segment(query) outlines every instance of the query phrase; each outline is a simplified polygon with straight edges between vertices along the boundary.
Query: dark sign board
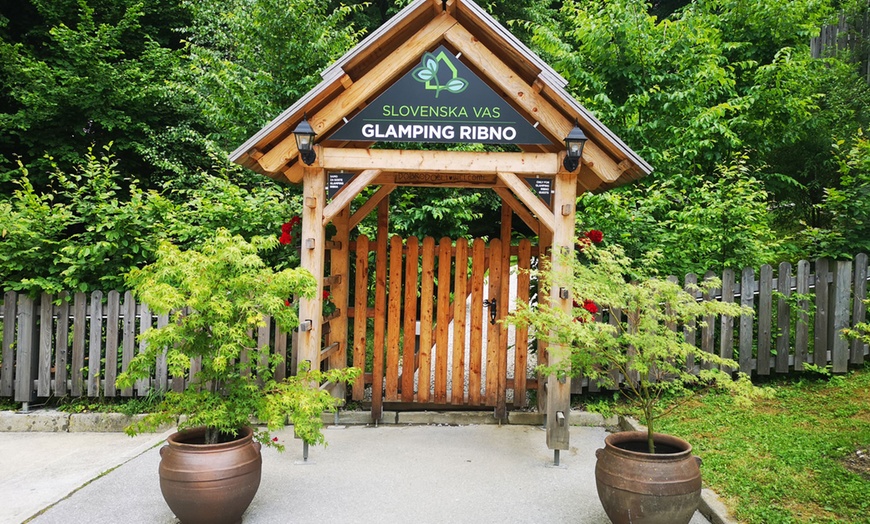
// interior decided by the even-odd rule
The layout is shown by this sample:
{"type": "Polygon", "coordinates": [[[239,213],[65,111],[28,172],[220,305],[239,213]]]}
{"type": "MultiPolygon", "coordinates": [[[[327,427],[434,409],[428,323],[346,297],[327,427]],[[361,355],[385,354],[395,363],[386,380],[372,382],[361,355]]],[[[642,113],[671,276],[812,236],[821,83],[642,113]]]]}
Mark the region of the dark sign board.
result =
{"type": "Polygon", "coordinates": [[[405,75],[332,135],[329,139],[346,141],[515,144],[534,145],[551,143],[548,139],[464,64],[442,45],[432,53],[424,53],[419,65],[405,75]]]}
{"type": "Polygon", "coordinates": [[[548,178],[526,178],[525,180],[533,190],[545,203],[548,207],[551,206],[553,189],[552,188],[552,180],[548,178]]]}
{"type": "Polygon", "coordinates": [[[338,191],[354,177],[354,173],[346,173],[342,172],[334,173],[329,172],[327,176],[326,194],[329,199],[333,198],[338,191]]]}

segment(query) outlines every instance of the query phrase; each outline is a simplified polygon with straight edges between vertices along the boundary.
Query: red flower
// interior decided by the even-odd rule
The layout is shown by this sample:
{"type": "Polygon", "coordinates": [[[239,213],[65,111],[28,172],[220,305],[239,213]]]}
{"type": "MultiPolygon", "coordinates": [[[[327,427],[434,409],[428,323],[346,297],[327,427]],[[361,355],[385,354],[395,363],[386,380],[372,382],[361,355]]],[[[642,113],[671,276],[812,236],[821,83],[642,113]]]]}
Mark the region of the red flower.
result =
{"type": "Polygon", "coordinates": [[[593,229],[587,232],[586,236],[593,244],[597,244],[603,241],[603,231],[593,229]]]}
{"type": "Polygon", "coordinates": [[[583,304],[583,308],[587,310],[590,314],[594,314],[598,313],[599,310],[596,304],[593,301],[586,299],[583,304]]]}
{"type": "Polygon", "coordinates": [[[289,222],[282,224],[281,228],[283,233],[287,233],[289,234],[291,232],[293,225],[289,222]]]}
{"type": "Polygon", "coordinates": [[[301,217],[299,216],[294,216],[289,222],[289,223],[291,226],[291,227],[295,226],[301,222],[301,217]]]}
{"type": "Polygon", "coordinates": [[[328,300],[330,296],[330,291],[324,289],[322,293],[322,299],[324,300],[328,300]]]}
{"type": "Polygon", "coordinates": [[[588,238],[580,238],[578,242],[575,247],[576,251],[582,251],[588,246],[592,244],[591,240],[588,238]]]}
{"type": "Polygon", "coordinates": [[[289,232],[285,231],[280,235],[279,242],[283,245],[287,245],[292,243],[292,236],[289,232]]]}
{"type": "Polygon", "coordinates": [[[289,299],[285,299],[285,305],[286,307],[290,307],[291,303],[289,299]]]}
{"type": "Polygon", "coordinates": [[[278,442],[279,438],[278,440],[278,437],[273,437],[272,440],[272,442],[278,442]]]}

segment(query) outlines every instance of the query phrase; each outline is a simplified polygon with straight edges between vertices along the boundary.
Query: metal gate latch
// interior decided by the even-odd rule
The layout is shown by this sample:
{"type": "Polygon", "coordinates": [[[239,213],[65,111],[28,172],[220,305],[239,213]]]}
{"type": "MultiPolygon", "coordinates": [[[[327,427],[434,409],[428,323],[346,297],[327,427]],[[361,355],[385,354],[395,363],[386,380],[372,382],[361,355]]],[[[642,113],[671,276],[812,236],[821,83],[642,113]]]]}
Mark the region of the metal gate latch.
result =
{"type": "Polygon", "coordinates": [[[497,311],[497,299],[494,298],[490,300],[483,300],[483,306],[489,309],[490,322],[492,325],[496,325],[497,311]]]}

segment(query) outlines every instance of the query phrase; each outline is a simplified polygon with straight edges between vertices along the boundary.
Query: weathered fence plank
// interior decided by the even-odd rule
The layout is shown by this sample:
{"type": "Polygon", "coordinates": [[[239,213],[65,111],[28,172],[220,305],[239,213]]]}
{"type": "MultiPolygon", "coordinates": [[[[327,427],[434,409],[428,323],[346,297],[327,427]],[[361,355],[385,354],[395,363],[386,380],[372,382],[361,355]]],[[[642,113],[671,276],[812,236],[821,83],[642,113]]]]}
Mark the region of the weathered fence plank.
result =
{"type": "Polygon", "coordinates": [[[116,388],[115,383],[118,370],[119,327],[120,305],[120,295],[118,291],[113,290],[108,293],[107,300],[106,334],[105,369],[105,395],[113,398],[116,394],[116,388]]]}
{"type": "Polygon", "coordinates": [[[832,372],[837,373],[844,373],[848,371],[849,359],[849,343],[842,335],[843,330],[849,327],[851,296],[852,272],[852,261],[835,261],[833,271],[832,299],[834,304],[832,312],[832,328],[833,342],[831,346],[831,352],[832,372]]]}
{"type": "MultiPolygon", "coordinates": [[[[720,319],[720,357],[729,359],[733,359],[734,353],[734,321],[732,317],[723,314],[720,319]]],[[[733,303],[735,294],[735,275],[733,270],[729,268],[723,271],[722,280],[722,301],[726,303],[733,303]]],[[[724,371],[735,371],[725,367],[724,371]]]]}
{"type": "MultiPolygon", "coordinates": [[[[688,344],[694,347],[697,347],[697,331],[696,327],[697,321],[693,319],[685,323],[684,328],[684,341],[688,344]]],[[[698,282],[697,277],[694,273],[690,273],[685,276],[684,283],[684,289],[697,299],[699,297],[695,290],[698,282]]],[[[695,364],[693,355],[689,355],[687,359],[686,365],[688,369],[692,369],[695,364]]]]}
{"type": "Polygon", "coordinates": [[[14,377],[14,360],[15,356],[14,345],[16,333],[17,299],[17,293],[8,290],[4,295],[3,315],[4,313],[2,347],[2,365],[0,365],[0,396],[8,397],[13,395],[14,377]]]}
{"type": "Polygon", "coordinates": [[[51,393],[51,376],[53,356],[52,352],[53,346],[53,296],[43,292],[40,297],[39,314],[39,342],[37,386],[36,390],[39,397],[48,397],[51,393]]]}
{"type": "Polygon", "coordinates": [[[87,394],[90,398],[99,396],[101,388],[101,369],[102,325],[103,314],[102,303],[103,293],[100,291],[95,291],[91,294],[90,303],[89,349],[87,366],[88,370],[87,389],[87,394]]]}
{"type": "Polygon", "coordinates": [[[814,339],[813,364],[819,366],[825,366],[827,362],[828,342],[828,315],[829,311],[828,274],[829,261],[826,259],[818,259],[815,265],[815,307],[816,305],[814,328],[814,339]]]}
{"type": "Polygon", "coordinates": [[[792,277],[792,269],[791,264],[784,262],[779,265],[778,273],[777,290],[779,296],[777,303],[777,327],[775,369],[776,373],[788,373],[789,369],[789,359],[791,327],[791,313],[789,299],[791,295],[792,277]]]}
{"type": "MultiPolygon", "coordinates": [[[[123,313],[122,354],[121,371],[126,372],[135,354],[136,303],[131,291],[127,291],[124,295],[124,300],[122,309],[123,313]]],[[[133,396],[133,387],[122,388],[121,394],[124,398],[133,396]]]]}
{"type": "MultiPolygon", "coordinates": [[[[867,297],[868,257],[866,254],[860,254],[855,257],[855,273],[854,280],[852,326],[866,321],[866,306],[865,301],[867,297]]],[[[862,340],[856,339],[852,339],[850,346],[850,362],[854,365],[861,365],[864,361],[864,350],[865,344],[862,340]]]]}
{"type": "Polygon", "coordinates": [[[447,399],[447,389],[449,342],[449,328],[451,308],[450,297],[451,290],[452,242],[450,238],[444,237],[439,240],[438,261],[437,302],[436,309],[436,341],[434,395],[435,403],[445,403],[447,399]]]}
{"type": "Polygon", "coordinates": [[[770,265],[766,264],[761,266],[759,277],[759,300],[757,312],[758,322],[757,345],[757,361],[756,372],[760,375],[769,375],[771,367],[771,342],[772,320],[772,293],[773,271],[770,265]]]}
{"type": "Polygon", "coordinates": [[[34,300],[21,294],[18,298],[18,324],[15,375],[15,402],[32,402],[34,398],[33,380],[38,373],[35,342],[37,335],[37,319],[36,308],[34,300]]]}
{"type": "Polygon", "coordinates": [[[810,284],[810,263],[805,260],[798,261],[796,281],[796,292],[799,296],[797,303],[798,312],[795,327],[795,346],[794,369],[800,371],[804,369],[804,365],[807,361],[809,344],[809,300],[805,297],[809,294],[810,284]]]}
{"type": "MultiPolygon", "coordinates": [[[[702,350],[708,353],[714,353],[716,315],[709,315],[704,317],[703,321],[703,325],[701,329],[701,338],[702,350]]],[[[719,293],[720,289],[712,288],[703,294],[703,300],[707,301],[711,300],[719,293]]],[[[716,277],[712,271],[708,271],[704,277],[705,281],[716,277]]],[[[704,362],[702,366],[706,369],[710,369],[712,365],[708,362],[704,362]]]]}
{"type": "MultiPolygon", "coordinates": [[[[159,354],[155,366],[155,381],[154,386],[157,391],[164,392],[168,391],[168,387],[167,348],[163,348],[159,354]]],[[[159,329],[169,324],[169,313],[164,313],[157,316],[157,328],[159,329]]]]}
{"type": "MultiPolygon", "coordinates": [[[[140,314],[139,331],[140,340],[138,346],[138,353],[144,353],[147,349],[147,345],[145,341],[141,340],[141,336],[151,328],[153,323],[152,313],[147,305],[143,303],[139,307],[140,314]]],[[[137,396],[144,396],[148,393],[152,386],[152,378],[144,378],[136,381],[135,387],[137,391],[137,396]]]]}
{"type": "Polygon", "coordinates": [[[55,310],[57,318],[55,336],[55,383],[54,392],[57,396],[61,397],[66,395],[68,390],[67,383],[68,375],[67,371],[69,343],[69,313],[70,305],[68,292],[63,292],[58,295],[59,303],[55,310]]]}
{"type": "MultiPolygon", "coordinates": [[[[741,372],[750,375],[752,370],[753,316],[746,314],[740,315],[739,334],[739,346],[738,361],[741,372]]],[[[746,268],[742,271],[740,284],[741,296],[741,305],[754,309],[754,277],[755,273],[753,268],[746,268]]]]}
{"type": "Polygon", "coordinates": [[[80,292],[74,294],[73,319],[73,349],[71,357],[71,367],[70,371],[71,379],[71,388],[70,392],[73,397],[81,397],[86,390],[83,376],[85,365],[85,344],[87,329],[87,294],[80,292]]]}

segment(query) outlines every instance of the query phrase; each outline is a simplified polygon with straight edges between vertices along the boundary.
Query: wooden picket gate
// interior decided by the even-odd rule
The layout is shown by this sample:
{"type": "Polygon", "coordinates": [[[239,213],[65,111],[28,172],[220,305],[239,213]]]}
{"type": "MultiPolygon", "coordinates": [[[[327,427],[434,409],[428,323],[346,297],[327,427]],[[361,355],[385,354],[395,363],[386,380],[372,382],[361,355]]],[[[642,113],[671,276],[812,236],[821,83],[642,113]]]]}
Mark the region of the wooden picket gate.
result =
{"type": "Polygon", "coordinates": [[[437,245],[434,238],[400,238],[381,235],[373,245],[365,235],[356,239],[353,308],[349,313],[353,320],[353,365],[368,371],[353,385],[352,398],[361,401],[367,398],[366,389],[370,384],[373,418],[380,418],[383,402],[425,404],[435,407],[460,406],[495,407],[497,414],[505,411],[510,389],[514,406],[525,407],[526,389],[537,387],[537,381],[528,379],[529,353],[527,331],[510,329],[500,322],[515,302],[529,300],[529,274],[520,270],[516,276],[517,285],[511,293],[511,250],[520,269],[530,268],[533,248],[527,239],[507,251],[498,238],[491,241],[441,238],[437,245]],[[371,351],[370,364],[366,363],[367,351],[371,351]],[[369,307],[372,292],[374,308],[369,307]]]}

